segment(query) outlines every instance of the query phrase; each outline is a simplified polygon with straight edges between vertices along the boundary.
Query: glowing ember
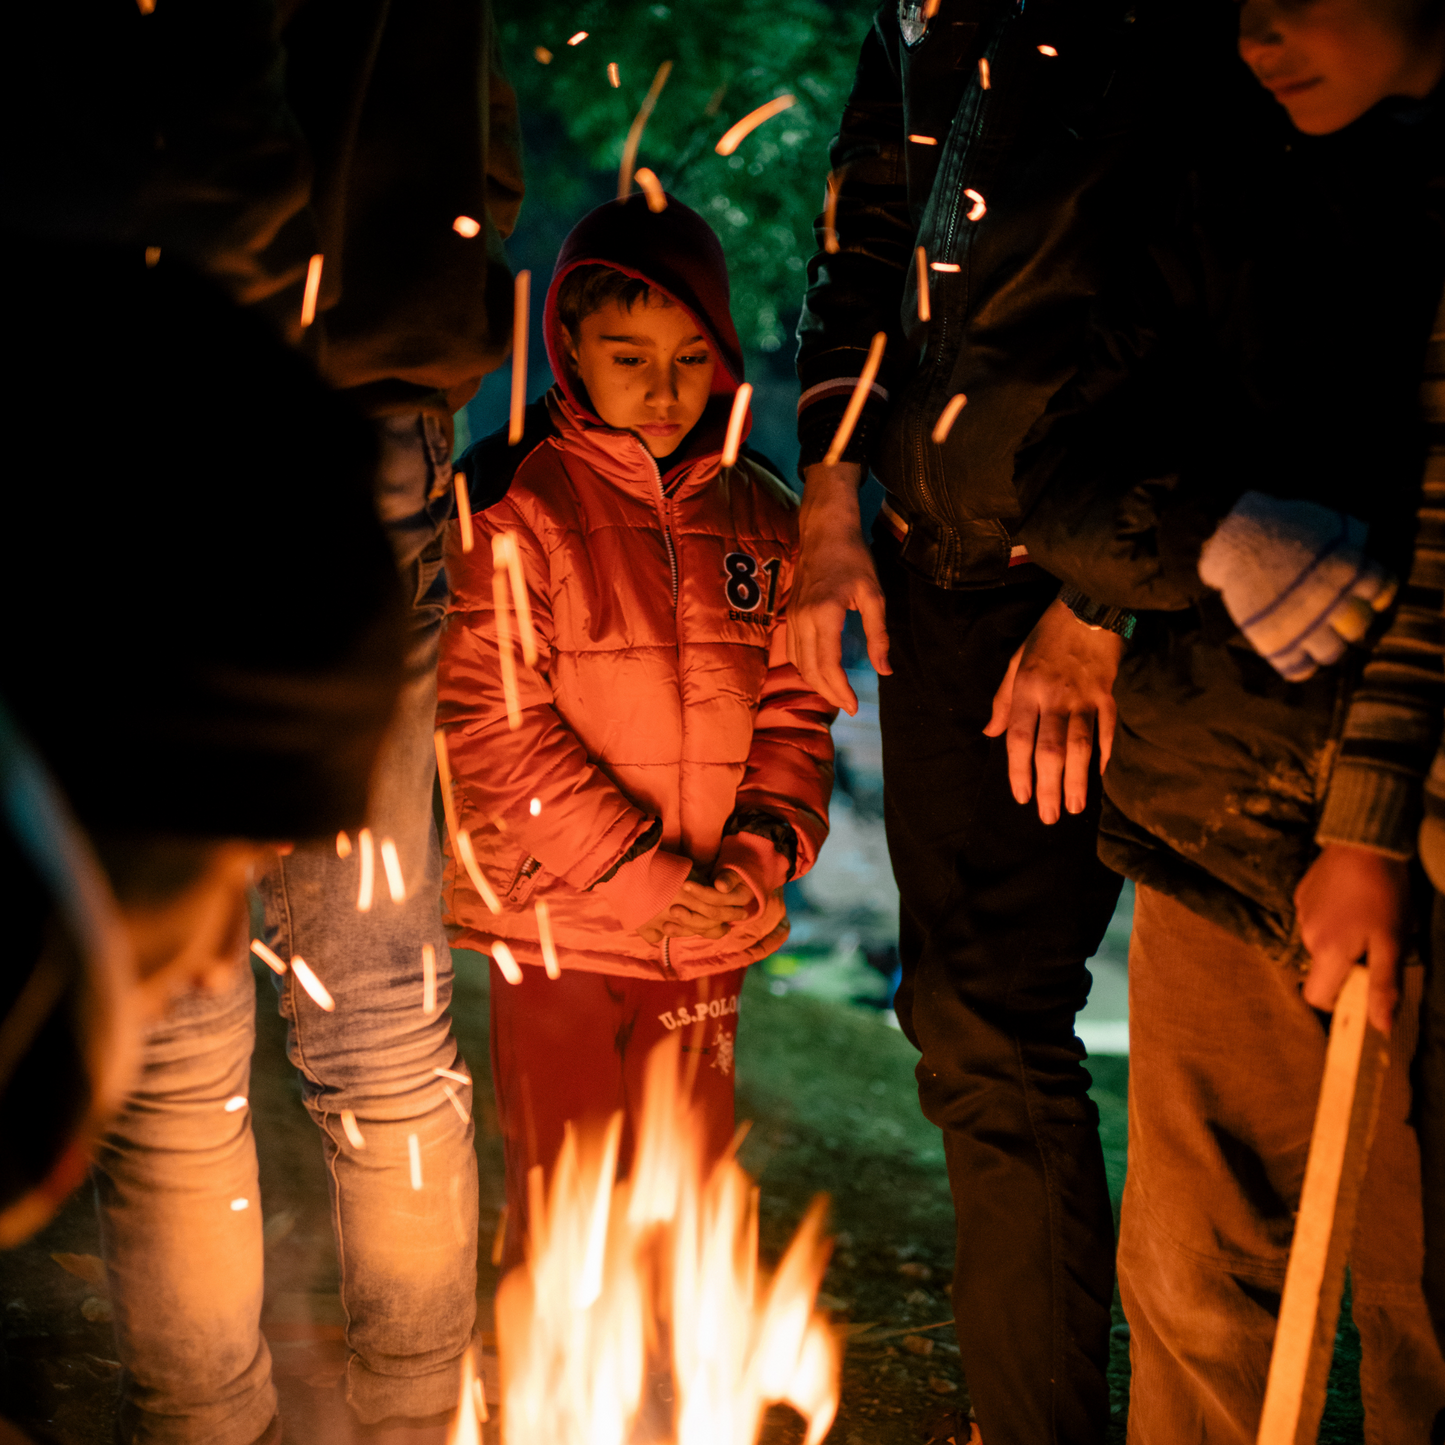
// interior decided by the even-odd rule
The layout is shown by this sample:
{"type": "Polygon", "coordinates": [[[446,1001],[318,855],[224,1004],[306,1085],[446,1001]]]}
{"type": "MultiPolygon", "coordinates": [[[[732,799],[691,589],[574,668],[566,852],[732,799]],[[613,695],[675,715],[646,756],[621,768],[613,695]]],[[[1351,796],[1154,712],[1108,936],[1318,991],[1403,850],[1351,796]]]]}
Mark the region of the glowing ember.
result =
{"type": "Polygon", "coordinates": [[[529,806],[529,814],[534,817],[539,816],[542,809],[541,799],[537,797],[533,797],[530,801],[529,806]]]}
{"type": "Polygon", "coordinates": [[[495,1266],[500,1265],[504,1254],[509,1208],[504,1204],[500,1210],[491,1250],[491,1263],[495,1266]]]}
{"type": "Polygon", "coordinates": [[[533,52],[534,58],[541,64],[545,65],[550,64],[553,58],[552,52],[545,47],[541,46],[536,46],[533,52]]]}
{"type": "Polygon", "coordinates": [[[732,467],[737,463],[741,441],[743,424],[746,418],[753,390],[751,384],[744,382],[739,387],[734,399],[726,432],[721,458],[721,466],[732,467]]]}
{"type": "Polygon", "coordinates": [[[423,1014],[429,1017],[437,1011],[436,984],[436,955],[434,946],[429,943],[422,945],[423,987],[423,1014]]]}
{"type": "Polygon", "coordinates": [[[931,311],[926,252],[924,247],[920,246],[916,250],[917,304],[917,314],[920,322],[928,322],[931,318],[931,311]]]}
{"type": "Polygon", "coordinates": [[[537,921],[539,936],[539,944],[543,957],[545,970],[548,978],[554,980],[560,977],[561,971],[550,923],[550,913],[546,901],[539,899],[535,905],[535,916],[537,921]]]}
{"type": "Polygon", "coordinates": [[[235,1198],[230,1201],[230,1209],[234,1212],[239,1212],[244,1211],[249,1208],[250,1199],[244,1198],[235,1198]]]}
{"type": "Polygon", "coordinates": [[[843,175],[830,173],[828,177],[823,222],[823,243],[825,251],[830,254],[836,254],[839,250],[836,226],[836,212],[838,195],[843,175]]]}
{"type": "Polygon", "coordinates": [[[380,849],[390,897],[394,903],[402,904],[407,896],[396,846],[392,839],[388,838],[382,841],[380,849]]]}
{"type": "Polygon", "coordinates": [[[504,1279],[495,1304],[501,1357],[503,1445],[619,1445],[637,1432],[683,1445],[754,1445],[768,1404],[787,1403],[807,1421],[805,1445],[819,1445],[834,1420],[838,1397],[839,1345],[814,1301],[828,1261],[829,1244],[822,1236],[823,1202],[815,1202],[770,1281],[758,1269],[758,1190],[730,1153],[703,1178],[702,1124],[680,1083],[681,1035],[674,1035],[649,1058],[635,1162],[629,1181],[614,1180],[621,1116],[616,1114],[602,1137],[579,1135],[570,1128],[545,1192],[540,1168],[530,1175],[531,1214],[526,1263],[504,1279]],[[670,1376],[671,1391],[648,1387],[660,1376],[670,1376]]]}
{"type": "Polygon", "coordinates": [[[651,85],[630,127],[625,143],[619,171],[618,200],[626,200],[631,191],[637,153],[643,131],[671,72],[672,61],[664,61],[658,68],[651,85]]]}
{"type": "Polygon", "coordinates": [[[153,268],[158,264],[161,256],[161,248],[155,246],[145,247],[145,263],[148,268],[153,268]]]}
{"type": "Polygon", "coordinates": [[[521,727],[522,720],[514,657],[508,579],[504,567],[495,563],[497,536],[494,540],[493,601],[501,677],[505,706],[510,730],[515,731],[521,727]]]}
{"type": "Polygon", "coordinates": [[[937,444],[942,444],[946,439],[957,417],[967,402],[967,396],[961,393],[952,397],[945,407],[932,431],[932,440],[937,444]]]}
{"type": "Polygon", "coordinates": [[[324,258],[321,253],[315,253],[309,260],[299,324],[304,329],[313,324],[315,318],[324,258]]]}
{"type": "Polygon", "coordinates": [[[343,1130],[348,1140],[355,1149],[362,1150],[366,1147],[364,1138],[359,1128],[354,1112],[350,1110],[342,1110],[340,1116],[343,1130]]]}
{"type": "Polygon", "coordinates": [[[465,1125],[469,1117],[455,1090],[449,1084],[443,1086],[444,1093],[460,1119],[465,1125]]]}
{"type": "Polygon", "coordinates": [[[413,1133],[408,1136],[408,1147],[410,1167],[410,1179],[412,1191],[421,1191],[423,1184],[419,1140],[418,1135],[413,1133]]]}
{"type": "Polygon", "coordinates": [[[438,775],[445,819],[449,837],[455,838],[458,828],[449,762],[449,756],[444,731],[439,728],[434,731],[434,747],[438,768],[438,775]]]}
{"type": "Polygon", "coordinates": [[[981,57],[978,63],[978,71],[982,90],[988,90],[991,86],[991,74],[989,60],[985,57],[981,57]]]}
{"type": "Polygon", "coordinates": [[[530,270],[518,271],[514,281],[514,310],[511,388],[509,428],[509,445],[516,445],[522,440],[527,386],[527,359],[529,328],[530,270]]]}
{"type": "Polygon", "coordinates": [[[458,235],[468,239],[475,238],[482,230],[480,223],[472,217],[464,215],[458,215],[454,220],[452,228],[458,235]]]}
{"type": "Polygon", "coordinates": [[[1057,49],[1051,45],[1041,44],[1036,47],[1039,53],[1047,57],[1057,57],[1058,53],[1057,49]]]}
{"type": "Polygon", "coordinates": [[[976,222],[982,219],[986,211],[986,204],[981,194],[972,188],[964,189],[964,195],[974,203],[967,215],[967,219],[971,222],[976,222]]]}
{"type": "Polygon", "coordinates": [[[224,1106],[225,1113],[234,1113],[246,1108],[248,1102],[245,1096],[237,1095],[227,1100],[224,1106]]]}
{"type": "Polygon", "coordinates": [[[796,104],[796,98],[790,94],[784,94],[760,106],[729,128],[715,146],[716,153],[724,157],[734,153],[743,139],[753,130],[775,116],[796,104]]]}
{"type": "Polygon", "coordinates": [[[644,167],[638,169],[635,174],[635,181],[644,194],[649,210],[655,214],[659,214],[667,209],[667,197],[660,181],[654,172],[649,168],[644,167]]]}
{"type": "Polygon", "coordinates": [[[435,1076],[452,1080],[463,1085],[470,1085],[471,1081],[467,1075],[458,1071],[435,1066],[433,1072],[435,1076]]]}
{"type": "Polygon", "coordinates": [[[374,894],[375,866],[372,835],[369,829],[364,828],[359,831],[358,839],[360,846],[360,878],[357,907],[359,912],[367,912],[372,908],[374,894]]]}
{"type": "Polygon", "coordinates": [[[958,263],[934,262],[929,265],[933,271],[943,273],[957,273],[962,269],[958,263]]]}
{"type": "Polygon", "coordinates": [[[507,944],[495,939],[491,945],[491,954],[504,978],[509,983],[515,985],[522,983],[522,973],[513,953],[507,944]]]}
{"type": "Polygon", "coordinates": [[[490,911],[495,915],[501,912],[500,901],[483,874],[476,859],[469,832],[460,828],[455,832],[454,845],[456,853],[474,886],[490,911]]]}
{"type": "Polygon", "coordinates": [[[907,137],[911,143],[928,146],[935,146],[939,143],[935,137],[919,134],[911,134],[907,137]]]}
{"type": "Polygon", "coordinates": [[[827,465],[835,465],[840,461],[875,380],[887,343],[886,333],[880,331],[873,338],[868,355],[849,401],[843,417],[824,460],[827,465]]]}
{"type": "Polygon", "coordinates": [[[498,610],[498,626],[499,646],[510,648],[511,628],[510,615],[506,615],[506,593],[498,584],[504,573],[509,585],[511,603],[515,611],[520,644],[524,663],[534,667],[538,658],[538,649],[518,543],[514,533],[504,532],[494,535],[492,544],[494,572],[494,605],[498,610]]]}
{"type": "Polygon", "coordinates": [[[336,842],[336,851],[338,858],[344,860],[350,856],[352,851],[352,844],[349,836],[346,832],[342,831],[337,833],[336,842]]]}
{"type": "Polygon", "coordinates": [[[454,487],[459,525],[461,551],[465,554],[472,552],[474,545],[474,537],[468,487],[465,473],[459,468],[454,471],[454,487]]]}
{"type": "Polygon", "coordinates": [[[620,88],[620,70],[617,62],[609,62],[607,68],[607,73],[610,84],[614,88],[620,88]]]}
{"type": "Polygon", "coordinates": [[[292,956],[291,967],[295,978],[316,1004],[324,1011],[330,1012],[335,1010],[335,1003],[331,995],[304,959],[299,956],[292,956]]]}
{"type": "Polygon", "coordinates": [[[287,970],[287,966],[274,951],[258,939],[253,939],[250,946],[252,951],[260,958],[278,975],[283,975],[287,970]]]}
{"type": "Polygon", "coordinates": [[[574,47],[582,43],[588,38],[589,32],[583,30],[575,33],[568,39],[567,44],[574,47]]]}

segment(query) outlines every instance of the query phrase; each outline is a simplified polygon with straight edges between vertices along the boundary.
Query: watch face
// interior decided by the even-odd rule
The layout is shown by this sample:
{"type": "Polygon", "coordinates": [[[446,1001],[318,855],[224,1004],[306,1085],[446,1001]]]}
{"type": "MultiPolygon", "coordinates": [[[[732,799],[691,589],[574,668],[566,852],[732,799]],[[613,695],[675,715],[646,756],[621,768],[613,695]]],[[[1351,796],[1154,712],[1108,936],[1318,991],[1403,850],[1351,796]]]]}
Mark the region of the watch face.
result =
{"type": "Polygon", "coordinates": [[[898,13],[899,27],[905,45],[911,47],[917,44],[925,35],[928,23],[925,13],[925,0],[899,0],[898,13]]]}

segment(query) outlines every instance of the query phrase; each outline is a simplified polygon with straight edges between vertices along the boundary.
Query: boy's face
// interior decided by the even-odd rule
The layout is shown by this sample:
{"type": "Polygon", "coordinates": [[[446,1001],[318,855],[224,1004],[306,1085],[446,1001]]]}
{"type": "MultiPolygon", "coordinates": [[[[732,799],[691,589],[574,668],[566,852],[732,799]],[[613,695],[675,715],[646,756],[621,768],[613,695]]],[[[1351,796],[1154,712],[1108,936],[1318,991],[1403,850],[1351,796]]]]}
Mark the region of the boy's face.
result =
{"type": "Polygon", "coordinates": [[[1442,70],[1442,37],[1424,43],[1407,25],[1404,0],[1243,0],[1240,12],[1239,53],[1263,86],[1286,108],[1294,125],[1305,134],[1324,135],[1344,128],[1388,96],[1425,97],[1435,87],[1442,70]]]}
{"type": "Polygon", "coordinates": [[[634,432],[654,458],[672,455],[702,415],[711,394],[715,360],[710,346],[685,308],[651,298],[627,311],[615,301],[581,319],[578,338],[567,334],[568,349],[597,414],[610,426],[634,432]]]}

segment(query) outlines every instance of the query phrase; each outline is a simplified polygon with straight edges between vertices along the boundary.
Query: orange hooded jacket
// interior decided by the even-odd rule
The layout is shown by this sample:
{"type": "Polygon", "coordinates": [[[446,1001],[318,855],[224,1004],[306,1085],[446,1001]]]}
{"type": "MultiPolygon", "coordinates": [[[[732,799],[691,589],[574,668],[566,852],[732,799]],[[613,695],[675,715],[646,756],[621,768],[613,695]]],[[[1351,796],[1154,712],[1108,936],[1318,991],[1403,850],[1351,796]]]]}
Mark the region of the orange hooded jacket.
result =
{"type": "Polygon", "coordinates": [[[827,833],[834,710],[805,685],[786,657],[785,618],[797,543],[796,499],[765,466],[745,454],[732,468],[721,467],[721,432],[742,372],[740,350],[726,306],[726,272],[717,240],[702,220],[675,200],[657,216],[637,203],[604,207],[581,222],[563,247],[548,296],[545,330],[558,386],[529,409],[527,435],[508,459],[504,437],[488,438],[463,459],[475,500],[497,466],[516,468],[504,498],[473,516],[475,548],[463,554],[457,522],[448,531],[447,563],[453,594],[440,654],[438,719],[447,741],[459,821],[502,908],[492,914],[449,850],[444,898],[453,943],[486,953],[501,938],[521,963],[542,964],[535,904],[545,900],[562,967],[646,977],[690,977],[745,965],[777,949],[788,935],[781,885],[810,868],[827,833]],[[692,314],[719,356],[712,403],[680,451],[659,465],[633,433],[605,426],[562,366],[554,298],[560,278],[576,266],[601,262],[649,280],[692,314]],[[735,868],[755,894],[754,912],[719,941],[683,937],[651,945],[634,931],[671,901],[692,865],[735,868]],[[510,730],[503,693],[492,588],[492,537],[502,531],[517,538],[540,654],[535,670],[516,662],[523,725],[510,730]],[[769,825],[795,842],[795,862],[766,835],[769,825]]]}

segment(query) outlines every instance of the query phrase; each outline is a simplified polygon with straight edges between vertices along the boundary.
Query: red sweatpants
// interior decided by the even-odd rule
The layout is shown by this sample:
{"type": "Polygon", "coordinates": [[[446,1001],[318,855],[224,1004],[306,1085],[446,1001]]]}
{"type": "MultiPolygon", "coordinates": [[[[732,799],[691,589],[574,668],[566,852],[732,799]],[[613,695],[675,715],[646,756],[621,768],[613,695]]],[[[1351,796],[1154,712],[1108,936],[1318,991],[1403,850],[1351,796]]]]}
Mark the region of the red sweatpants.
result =
{"type": "Polygon", "coordinates": [[[539,1162],[549,1173],[562,1146],[565,1123],[576,1120],[600,1126],[618,1108],[625,1114],[618,1168],[623,1176],[631,1168],[636,1117],[641,1105],[645,1062],[653,1046],[682,1028],[684,1057],[698,1053],[693,1096],[706,1120],[708,1161],[721,1157],[734,1133],[734,1049],[743,967],[688,981],[663,981],[568,970],[550,981],[542,968],[523,965],[521,984],[508,984],[494,962],[490,971],[490,1031],[493,1084],[504,1142],[508,1215],[502,1265],[507,1269],[522,1261],[527,1228],[527,1173],[539,1162]]]}

